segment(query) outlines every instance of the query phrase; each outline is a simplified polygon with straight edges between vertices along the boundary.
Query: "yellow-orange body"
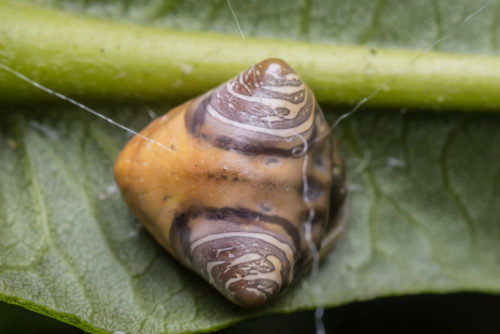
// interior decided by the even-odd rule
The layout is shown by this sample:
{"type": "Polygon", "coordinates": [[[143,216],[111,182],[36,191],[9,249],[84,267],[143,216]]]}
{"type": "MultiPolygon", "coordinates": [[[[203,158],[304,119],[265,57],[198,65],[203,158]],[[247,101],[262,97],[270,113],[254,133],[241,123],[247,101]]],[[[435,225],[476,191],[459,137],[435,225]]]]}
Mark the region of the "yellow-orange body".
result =
{"type": "Polygon", "coordinates": [[[210,92],[172,110],[154,121],[129,142],[117,159],[114,170],[115,178],[125,200],[139,219],[162,246],[180,262],[198,272],[232,301],[245,306],[260,305],[277,294],[310,267],[312,259],[311,244],[319,249],[330,247],[333,242],[323,243],[335,229],[342,210],[338,208],[330,209],[330,204],[343,205],[345,194],[342,163],[334,140],[329,137],[329,129],[313,99],[310,119],[315,131],[289,136],[287,140],[274,139],[271,129],[263,135],[255,135],[251,142],[243,137],[249,127],[233,131],[237,141],[242,137],[245,145],[227,144],[227,137],[214,139],[218,133],[231,133],[226,123],[205,118],[203,133],[194,128],[202,123],[191,115],[202,108],[210,92]],[[196,258],[190,258],[203,241],[212,242],[224,240],[226,246],[231,245],[229,237],[234,237],[236,245],[249,238],[255,241],[246,253],[233,254],[225,247],[202,251],[196,258]],[[311,224],[310,241],[303,228],[305,223],[311,224]],[[260,254],[256,249],[263,249],[262,244],[274,249],[260,254]],[[185,241],[181,231],[189,231],[185,241]],[[228,267],[235,272],[226,277],[228,267]],[[214,260],[222,251],[225,257],[214,260]],[[174,223],[182,227],[172,231],[174,223]],[[203,260],[209,251],[211,260],[203,260]],[[331,193],[332,182],[336,188],[331,193]],[[273,150],[274,140],[278,149],[273,150]]]}

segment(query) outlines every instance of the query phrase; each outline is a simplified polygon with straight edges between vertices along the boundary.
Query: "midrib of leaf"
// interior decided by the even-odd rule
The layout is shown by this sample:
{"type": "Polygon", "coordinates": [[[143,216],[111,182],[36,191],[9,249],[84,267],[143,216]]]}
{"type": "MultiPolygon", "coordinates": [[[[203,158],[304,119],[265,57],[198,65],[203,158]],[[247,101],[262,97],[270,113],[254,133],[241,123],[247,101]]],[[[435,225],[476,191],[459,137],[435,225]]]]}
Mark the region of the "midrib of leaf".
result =
{"type": "MultiPolygon", "coordinates": [[[[281,57],[290,63],[311,87],[321,102],[340,104],[352,104],[369,96],[367,106],[399,106],[461,110],[500,110],[500,58],[473,55],[345,46],[249,38],[243,41],[238,36],[156,29],[88,18],[7,2],[0,2],[0,28],[3,38],[0,42],[0,62],[56,91],[75,97],[87,97],[113,99],[136,98],[147,100],[193,96],[214,87],[254,63],[269,57],[281,57]]],[[[0,97],[5,100],[34,100],[50,97],[9,74],[3,69],[0,73],[0,97]]]]}

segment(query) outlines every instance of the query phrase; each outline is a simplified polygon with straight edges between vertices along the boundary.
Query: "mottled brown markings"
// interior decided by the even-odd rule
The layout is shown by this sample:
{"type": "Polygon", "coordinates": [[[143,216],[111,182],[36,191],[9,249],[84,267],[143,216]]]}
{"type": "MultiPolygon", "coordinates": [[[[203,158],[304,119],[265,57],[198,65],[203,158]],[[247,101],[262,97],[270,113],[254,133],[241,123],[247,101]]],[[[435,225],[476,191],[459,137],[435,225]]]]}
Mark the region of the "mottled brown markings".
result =
{"type": "MultiPolygon", "coordinates": [[[[284,100],[294,104],[299,104],[303,102],[305,97],[305,89],[300,90],[296,92],[289,94],[274,91],[260,87],[259,86],[259,90],[252,91],[252,94],[248,94],[242,93],[238,91],[237,92],[242,95],[251,96],[284,100]]],[[[233,96],[235,99],[239,99],[237,97],[233,96]]],[[[229,92],[226,93],[230,94],[229,92]]],[[[235,87],[237,86],[232,86],[235,87]]]]}
{"type": "Polygon", "coordinates": [[[209,220],[229,220],[235,223],[239,224],[256,223],[261,222],[270,223],[278,225],[284,229],[293,241],[294,250],[300,249],[300,236],[295,225],[286,219],[279,216],[262,214],[262,213],[245,208],[239,208],[225,207],[223,208],[207,208],[205,211],[209,220]]]}
{"type": "Polygon", "coordinates": [[[252,288],[257,289],[266,295],[266,301],[270,299],[286,287],[286,285],[280,287],[275,281],[267,279],[258,279],[256,280],[246,281],[242,280],[231,284],[230,289],[236,291],[242,292],[248,289],[248,288],[252,288]]]}
{"type": "Polygon", "coordinates": [[[248,292],[248,288],[254,288],[259,290],[263,295],[261,303],[266,302],[270,298],[279,293],[279,291],[287,286],[290,273],[291,266],[285,253],[279,248],[258,238],[233,236],[217,239],[206,242],[199,245],[194,249],[191,256],[193,265],[197,271],[209,280],[213,280],[214,284],[221,290],[228,290],[238,304],[246,304],[246,298],[252,298],[252,303],[256,302],[254,301],[255,296],[245,296],[248,292]],[[279,259],[281,266],[280,277],[281,275],[281,286],[277,284],[274,280],[259,278],[251,280],[244,280],[250,275],[258,275],[267,273],[271,273],[276,269],[267,259],[270,255],[279,259]],[[247,254],[258,254],[261,258],[251,261],[246,261],[234,266],[233,261],[247,254]],[[208,273],[207,269],[207,265],[211,263],[215,264],[208,273]],[[265,287],[270,287],[272,291],[266,291],[265,287]],[[231,279],[236,282],[228,284],[231,279]]]}
{"type": "MultiPolygon", "coordinates": [[[[231,120],[243,124],[248,124],[262,128],[273,129],[288,129],[297,127],[308,120],[313,110],[313,97],[309,94],[305,104],[299,110],[294,119],[283,119],[271,122],[267,120],[266,116],[276,116],[279,114],[274,109],[260,102],[251,102],[239,99],[228,92],[224,92],[219,96],[216,94],[209,97],[209,103],[218,113],[231,120]],[[230,108],[229,104],[235,105],[235,109],[230,108]],[[243,110],[246,112],[238,112],[243,110]]],[[[271,96],[265,96],[268,98],[274,98],[271,96]]]]}
{"type": "Polygon", "coordinates": [[[217,136],[212,144],[222,149],[227,150],[233,150],[241,152],[246,155],[275,155],[287,157],[293,157],[292,150],[294,149],[282,149],[270,146],[259,144],[252,143],[248,140],[236,140],[232,138],[225,136],[217,136]]]}
{"type": "Polygon", "coordinates": [[[286,116],[290,113],[290,109],[282,107],[279,107],[275,108],[275,110],[279,116],[286,116]]]}
{"type": "MultiPolygon", "coordinates": [[[[214,141],[206,140],[208,142],[219,148],[226,150],[233,150],[238,151],[246,155],[274,155],[282,157],[287,157],[300,158],[303,156],[295,154],[296,150],[303,151],[303,141],[299,140],[297,145],[288,149],[276,148],[274,141],[258,142],[253,141],[248,138],[240,136],[239,140],[226,136],[217,136],[214,141]]],[[[307,142],[310,150],[312,145],[317,145],[314,142],[317,137],[317,130],[314,125],[311,133],[308,137],[307,142]]]]}
{"type": "Polygon", "coordinates": [[[205,118],[207,99],[203,99],[192,113],[186,111],[186,126],[191,134],[196,137],[199,137],[205,141],[225,150],[236,150],[250,155],[265,154],[273,154],[287,156],[291,156],[291,150],[285,150],[273,147],[273,143],[269,141],[268,146],[261,144],[252,143],[250,139],[242,136],[238,139],[225,136],[216,136],[213,142],[210,136],[204,133],[200,133],[200,129],[202,126],[205,118]]]}
{"type": "Polygon", "coordinates": [[[280,59],[272,58],[261,62],[253,66],[232,80],[237,80],[240,76],[244,79],[245,85],[240,85],[239,93],[243,94],[246,92],[251,92],[250,88],[258,86],[264,82],[268,85],[277,87],[284,86],[296,86],[298,87],[303,83],[298,77],[289,79],[285,78],[291,74],[296,75],[295,71],[286,63],[280,59]],[[278,75],[271,75],[271,71],[278,75]]]}
{"type": "MultiPolygon", "coordinates": [[[[271,107],[260,102],[247,101],[230,93],[227,89],[227,85],[223,85],[199,98],[199,102],[190,103],[185,117],[186,126],[192,135],[223,149],[240,151],[246,154],[274,154],[284,156],[293,156],[292,148],[276,145],[278,141],[283,141],[283,137],[277,137],[270,133],[262,133],[255,130],[238,128],[229,133],[219,135],[217,129],[231,126],[208,114],[207,109],[208,105],[212,105],[217,113],[228,119],[241,124],[250,124],[259,128],[283,130],[296,128],[308,120],[312,112],[318,112],[312,93],[307,94],[307,99],[302,107],[296,113],[295,118],[291,119],[283,118],[291,112],[287,107],[271,107]],[[210,124],[206,125],[207,119],[210,119],[210,124]],[[208,129],[215,126],[212,131],[208,129]],[[239,135],[235,137],[233,133],[239,135]]],[[[298,87],[303,84],[301,80],[277,80],[264,70],[267,66],[275,68],[281,66],[282,75],[296,74],[289,66],[278,60],[272,60],[259,66],[261,73],[256,76],[250,76],[246,73],[234,80],[236,87],[243,87],[243,92],[237,89],[238,93],[247,93],[252,96],[283,100],[297,104],[303,102],[306,97],[306,86],[299,91],[288,94],[273,91],[251,82],[241,85],[238,78],[244,77],[250,81],[254,79],[267,86],[294,85],[298,87]]],[[[312,126],[301,134],[309,143],[314,140],[315,126],[314,121],[312,126]]],[[[299,138],[291,138],[293,142],[299,138]]],[[[254,71],[258,72],[257,66],[254,71]]]]}
{"type": "Polygon", "coordinates": [[[221,208],[199,208],[187,210],[183,213],[176,216],[172,224],[170,236],[176,238],[170,240],[176,240],[179,236],[182,240],[180,244],[182,250],[186,251],[189,247],[190,241],[178,233],[186,233],[189,229],[188,223],[190,219],[193,219],[203,215],[207,221],[211,220],[228,221],[238,225],[251,224],[258,226],[263,223],[275,224],[281,227],[288,235],[293,242],[292,249],[296,251],[300,250],[300,235],[295,225],[283,217],[263,214],[246,208],[238,208],[225,207],[221,208]]]}

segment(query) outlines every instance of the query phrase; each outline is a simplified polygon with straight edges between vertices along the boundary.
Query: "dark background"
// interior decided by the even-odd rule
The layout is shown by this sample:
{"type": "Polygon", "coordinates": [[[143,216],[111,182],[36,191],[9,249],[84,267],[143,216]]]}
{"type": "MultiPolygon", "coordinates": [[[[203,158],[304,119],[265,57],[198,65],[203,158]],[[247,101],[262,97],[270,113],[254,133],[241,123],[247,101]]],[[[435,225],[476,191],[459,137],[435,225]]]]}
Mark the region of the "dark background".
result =
{"type": "MultiPolygon", "coordinates": [[[[500,296],[470,293],[442,295],[423,295],[383,298],[367,302],[358,302],[331,309],[326,310],[323,319],[327,333],[369,333],[374,332],[399,333],[500,333],[500,296]]],[[[0,302],[0,333],[19,334],[41,333],[68,334],[84,333],[78,329],[24,309],[20,307],[0,302]]],[[[264,334],[271,333],[315,333],[314,320],[314,311],[305,311],[284,315],[275,315],[243,322],[217,332],[217,334],[252,333],[264,334]]]]}

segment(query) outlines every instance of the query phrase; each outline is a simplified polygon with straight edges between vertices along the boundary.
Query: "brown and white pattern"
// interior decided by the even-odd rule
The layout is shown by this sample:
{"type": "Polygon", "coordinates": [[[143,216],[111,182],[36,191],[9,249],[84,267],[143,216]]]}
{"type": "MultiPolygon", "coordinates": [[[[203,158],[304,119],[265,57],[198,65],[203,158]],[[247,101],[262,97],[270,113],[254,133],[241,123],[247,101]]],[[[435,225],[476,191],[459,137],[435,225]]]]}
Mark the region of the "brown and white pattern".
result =
{"type": "Polygon", "coordinates": [[[296,73],[284,61],[272,59],[258,64],[252,67],[238,76],[210,92],[200,99],[198,104],[192,103],[186,113],[186,124],[192,134],[208,141],[221,148],[237,150],[249,154],[272,153],[291,154],[291,150],[301,144],[304,139],[309,142],[318,134],[318,130],[329,131],[325,128],[318,129],[314,127],[315,117],[318,113],[315,99],[309,88],[301,81],[296,73]]]}
{"type": "Polygon", "coordinates": [[[288,64],[278,59],[268,59],[252,67],[235,78],[207,93],[174,109],[148,126],[140,134],[172,149],[168,151],[140,137],[133,138],[122,152],[115,165],[115,178],[126,201],[141,221],[163,247],[182,263],[199,274],[231,301],[242,306],[262,305],[283,291],[311,267],[313,258],[311,243],[323,254],[335,242],[344,221],[346,195],[343,164],[326,122],[313,94],[288,64]],[[306,240],[305,223],[310,224],[311,240],[306,240]]]}

